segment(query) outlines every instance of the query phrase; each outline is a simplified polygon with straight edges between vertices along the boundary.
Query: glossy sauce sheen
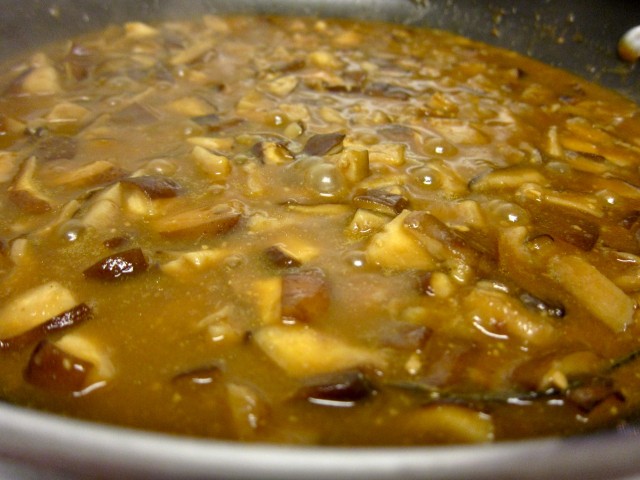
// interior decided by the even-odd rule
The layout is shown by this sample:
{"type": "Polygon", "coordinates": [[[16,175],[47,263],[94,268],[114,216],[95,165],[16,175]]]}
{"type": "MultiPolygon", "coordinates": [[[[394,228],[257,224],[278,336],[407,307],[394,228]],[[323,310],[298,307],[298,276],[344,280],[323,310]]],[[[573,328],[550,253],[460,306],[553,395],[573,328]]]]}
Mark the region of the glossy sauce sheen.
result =
{"type": "Polygon", "coordinates": [[[572,76],[520,56],[445,33],[386,25],[323,20],[210,16],[196,22],[131,23],[62,44],[11,64],[0,81],[0,352],[0,394],[6,401],[76,417],[158,431],[233,440],[325,445],[397,445],[486,442],[549,435],[567,435],[623,425],[636,414],[640,397],[639,331],[636,307],[640,290],[640,120],[637,105],[572,76]]]}

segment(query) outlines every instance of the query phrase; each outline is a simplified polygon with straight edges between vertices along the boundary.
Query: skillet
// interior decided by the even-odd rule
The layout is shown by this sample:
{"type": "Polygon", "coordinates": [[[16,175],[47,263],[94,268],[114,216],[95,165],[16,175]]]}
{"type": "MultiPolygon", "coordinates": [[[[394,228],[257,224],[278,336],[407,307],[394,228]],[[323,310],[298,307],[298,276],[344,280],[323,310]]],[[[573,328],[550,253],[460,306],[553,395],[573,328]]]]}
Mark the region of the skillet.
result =
{"type": "MultiPolygon", "coordinates": [[[[145,433],[65,419],[9,405],[0,405],[0,453],[2,478],[190,478],[333,479],[337,478],[366,479],[540,478],[629,479],[640,472],[640,439],[635,428],[564,439],[547,439],[468,447],[353,449],[263,446],[188,439],[145,433]]],[[[187,3],[176,0],[109,1],[89,0],[5,0],[0,21],[0,59],[4,59],[47,42],[101,28],[112,22],[191,17],[205,12],[316,15],[380,20],[445,29],[482,41],[524,53],[614,89],[636,101],[640,101],[640,75],[638,67],[619,61],[615,47],[621,35],[640,22],[640,4],[616,0],[513,1],[441,0],[194,0],[187,3]]]]}

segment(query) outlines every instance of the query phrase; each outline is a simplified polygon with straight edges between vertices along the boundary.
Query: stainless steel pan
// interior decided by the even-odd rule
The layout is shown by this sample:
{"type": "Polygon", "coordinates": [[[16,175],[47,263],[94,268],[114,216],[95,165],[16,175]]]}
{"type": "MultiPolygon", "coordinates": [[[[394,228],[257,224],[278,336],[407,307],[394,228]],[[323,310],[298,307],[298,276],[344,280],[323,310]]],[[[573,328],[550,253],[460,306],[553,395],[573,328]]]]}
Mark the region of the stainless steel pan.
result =
{"type": "MultiPolygon", "coordinates": [[[[0,403],[0,479],[134,478],[313,479],[463,479],[540,478],[623,479],[640,478],[640,434],[633,428],[565,439],[547,439],[466,447],[355,449],[265,446],[196,440],[134,431],[71,420],[0,403]]],[[[516,2],[505,0],[222,0],[110,0],[0,0],[0,61],[49,41],[103,27],[110,22],[186,17],[207,12],[247,12],[334,16],[384,20],[446,29],[525,53],[615,89],[640,102],[640,73],[637,67],[621,62],[616,55],[616,42],[625,31],[640,22],[640,3],[617,0],[536,0],[516,2]]]]}

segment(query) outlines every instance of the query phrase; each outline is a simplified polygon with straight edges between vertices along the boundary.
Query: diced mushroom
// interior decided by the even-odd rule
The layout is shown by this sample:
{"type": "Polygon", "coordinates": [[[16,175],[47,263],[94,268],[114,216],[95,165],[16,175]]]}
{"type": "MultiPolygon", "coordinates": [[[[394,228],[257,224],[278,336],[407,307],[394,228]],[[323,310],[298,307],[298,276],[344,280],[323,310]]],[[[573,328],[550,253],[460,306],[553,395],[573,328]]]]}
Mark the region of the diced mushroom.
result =
{"type": "Polygon", "coordinates": [[[226,205],[215,205],[211,207],[203,207],[185,211],[171,215],[167,215],[152,222],[152,228],[157,231],[160,235],[171,238],[192,237],[198,237],[202,235],[218,235],[226,233],[233,229],[238,223],[241,217],[241,213],[226,205]]]}
{"type": "Polygon", "coordinates": [[[346,234],[355,239],[367,237],[381,230],[389,221],[389,216],[366,209],[361,208],[356,211],[349,225],[346,227],[346,234]]]}
{"type": "Polygon", "coordinates": [[[194,272],[209,269],[218,265],[222,262],[229,256],[229,252],[224,249],[205,249],[201,250],[177,254],[175,258],[165,263],[160,266],[161,271],[165,273],[182,279],[186,279],[194,272]]]}
{"type": "Polygon", "coordinates": [[[26,291],[15,297],[0,309],[0,340],[6,340],[17,337],[33,329],[55,329],[56,325],[61,326],[67,323],[73,323],[74,319],[80,320],[85,318],[85,314],[88,314],[77,299],[73,292],[58,282],[52,281],[26,291]],[[83,314],[76,317],[73,311],[77,308],[81,309],[74,312],[83,314]],[[45,325],[50,322],[49,326],[45,325]]]}
{"type": "Polygon", "coordinates": [[[433,284],[433,278],[434,272],[427,271],[425,272],[417,272],[416,276],[418,291],[422,294],[428,296],[435,296],[435,290],[433,284]]]}
{"type": "Polygon", "coordinates": [[[283,285],[282,277],[277,276],[275,277],[264,278],[253,282],[246,294],[251,298],[258,312],[260,325],[269,325],[281,322],[282,318],[282,307],[283,285]]]}
{"type": "Polygon", "coordinates": [[[108,347],[102,344],[96,339],[91,338],[78,332],[74,332],[66,334],[58,340],[52,343],[61,350],[82,360],[90,363],[93,367],[88,376],[84,389],[90,391],[92,386],[100,385],[113,377],[116,371],[111,359],[108,347]]]}
{"type": "Polygon", "coordinates": [[[28,74],[23,77],[21,84],[21,88],[24,93],[34,95],[53,95],[62,91],[62,88],[58,72],[55,67],[49,64],[42,64],[30,70],[28,74]]]}
{"type": "Polygon", "coordinates": [[[289,122],[285,128],[283,133],[287,138],[292,140],[297,138],[301,136],[305,131],[305,126],[299,121],[289,122]]]}
{"type": "Polygon", "coordinates": [[[560,144],[558,133],[558,129],[556,125],[554,125],[548,128],[547,134],[546,141],[544,148],[549,155],[556,158],[562,157],[563,152],[563,148],[560,144]]]}
{"type": "Polygon", "coordinates": [[[232,304],[226,304],[200,320],[197,325],[197,329],[205,329],[212,342],[219,345],[237,345],[247,338],[247,332],[238,319],[241,318],[236,309],[232,304]]]}
{"type": "Polygon", "coordinates": [[[208,52],[211,51],[214,45],[211,40],[203,39],[188,46],[184,49],[179,51],[169,59],[171,65],[176,66],[185,64],[189,64],[196,61],[208,52]]]}
{"type": "Polygon", "coordinates": [[[317,50],[308,54],[308,61],[312,64],[320,68],[331,70],[337,70],[342,67],[342,63],[333,53],[323,50],[317,50]]]}
{"type": "Polygon", "coordinates": [[[154,175],[144,175],[140,176],[128,177],[121,180],[122,183],[128,185],[132,185],[138,188],[147,196],[151,199],[172,198],[176,197],[181,193],[182,189],[181,185],[171,178],[154,175]]]}
{"type": "Polygon", "coordinates": [[[423,290],[425,294],[439,298],[447,298],[457,291],[450,275],[443,272],[435,271],[437,272],[432,272],[428,279],[428,285],[424,285],[425,290],[423,290]]]}
{"type": "Polygon", "coordinates": [[[237,383],[227,383],[227,399],[229,408],[231,412],[231,417],[237,438],[241,440],[249,440],[256,437],[257,433],[266,427],[270,414],[270,406],[258,391],[254,387],[237,383]]]}
{"type": "Polygon", "coordinates": [[[349,407],[354,405],[358,402],[366,399],[375,394],[375,388],[371,382],[362,371],[355,369],[346,371],[327,374],[311,378],[305,380],[305,385],[296,392],[295,396],[307,400],[311,403],[318,405],[327,406],[349,407]]]}
{"type": "Polygon", "coordinates": [[[286,265],[289,266],[298,266],[309,262],[316,258],[320,253],[320,248],[313,243],[302,238],[297,238],[290,235],[282,236],[274,246],[269,249],[271,253],[267,255],[274,261],[276,254],[273,249],[276,249],[287,257],[291,258],[296,265],[286,265]]]}
{"type": "Polygon", "coordinates": [[[369,150],[352,148],[346,148],[341,152],[337,162],[337,166],[346,180],[354,184],[359,182],[369,176],[370,172],[369,163],[369,150]]]}
{"type": "MultiPolygon", "coordinates": [[[[464,239],[453,230],[434,216],[424,212],[411,212],[405,219],[404,225],[411,234],[415,236],[429,253],[435,258],[442,261],[446,261],[449,268],[458,270],[463,269],[468,270],[476,266],[479,260],[478,252],[468,246],[464,239]]],[[[463,272],[459,271],[456,273],[460,274],[463,272]]]]}
{"type": "Polygon", "coordinates": [[[324,203],[316,205],[307,205],[292,203],[287,205],[287,209],[292,212],[320,216],[340,215],[344,215],[351,212],[352,208],[348,205],[333,203],[324,203]]]}
{"type": "Polygon", "coordinates": [[[483,334],[493,338],[504,339],[512,338],[524,344],[541,345],[549,344],[554,337],[555,333],[554,327],[542,316],[538,317],[509,295],[498,290],[480,287],[476,287],[464,297],[463,304],[464,315],[468,322],[476,328],[483,334]]]}
{"type": "Polygon", "coordinates": [[[525,184],[520,187],[516,193],[516,198],[523,202],[536,202],[551,206],[551,208],[561,208],[581,214],[585,214],[600,218],[604,216],[604,212],[597,197],[592,194],[586,194],[570,192],[558,192],[541,186],[536,184],[525,184]]]}
{"type": "Polygon", "coordinates": [[[62,172],[58,174],[54,173],[50,173],[45,180],[47,183],[55,186],[64,185],[68,187],[86,187],[99,184],[105,184],[121,178],[125,175],[124,171],[110,162],[105,160],[98,160],[91,163],[75,169],[62,172]]]}
{"type": "MultiPolygon", "coordinates": [[[[577,406],[583,414],[590,414],[601,405],[608,401],[613,399],[612,406],[625,401],[624,394],[614,384],[610,379],[596,376],[587,382],[582,382],[578,385],[570,388],[566,394],[567,400],[573,405],[577,406]]],[[[608,412],[612,412],[611,407],[608,412]]]]}
{"type": "Polygon", "coordinates": [[[295,90],[299,83],[299,79],[294,75],[286,75],[272,80],[267,83],[266,88],[269,92],[276,95],[280,97],[284,97],[290,94],[295,90]]]}
{"type": "MultiPolygon", "coordinates": [[[[120,224],[121,212],[120,201],[115,201],[108,198],[97,198],[89,204],[81,216],[81,220],[84,225],[92,228],[98,231],[105,231],[120,224]]],[[[119,193],[119,184],[117,190],[119,193]]]]}
{"type": "Polygon", "coordinates": [[[499,234],[498,247],[498,258],[500,271],[523,290],[550,305],[563,305],[563,295],[554,282],[549,282],[547,276],[547,266],[550,258],[554,255],[561,255],[573,251],[565,245],[559,246],[562,242],[544,235],[530,238],[528,228],[520,226],[502,229],[499,234]]]}
{"type": "Polygon", "coordinates": [[[226,156],[214,153],[200,146],[196,146],[192,151],[191,155],[198,167],[212,179],[216,181],[225,181],[231,171],[231,164],[229,160],[226,156]]]}
{"type": "Polygon", "coordinates": [[[88,374],[93,367],[91,363],[72,354],[66,352],[49,341],[42,341],[35,349],[25,370],[24,377],[26,381],[40,388],[58,392],[79,392],[86,386],[88,374]]]}
{"type": "Polygon", "coordinates": [[[212,152],[229,150],[233,148],[234,143],[234,139],[230,137],[190,137],[187,141],[191,144],[195,146],[199,146],[212,152]]]}
{"type": "Polygon", "coordinates": [[[89,71],[95,64],[97,59],[96,51],[74,42],[71,45],[67,54],[64,58],[64,63],[63,63],[67,76],[78,81],[86,79],[89,75],[89,71]]]}
{"type": "Polygon", "coordinates": [[[409,201],[405,196],[378,189],[373,189],[357,195],[353,199],[353,204],[359,208],[365,208],[380,213],[394,216],[399,214],[409,207],[409,201]]]}
{"type": "Polygon", "coordinates": [[[130,39],[137,40],[141,40],[155,37],[160,34],[159,30],[145,23],[141,22],[128,22],[124,24],[125,33],[126,37],[130,39]]]}
{"type": "Polygon", "coordinates": [[[15,336],[8,338],[0,339],[0,350],[18,348],[29,343],[34,343],[41,339],[51,332],[62,330],[75,326],[91,318],[92,316],[92,309],[87,305],[82,303],[53,317],[43,323],[39,324],[24,332],[15,336]]]}
{"type": "Polygon", "coordinates": [[[313,136],[308,139],[303,150],[304,154],[312,156],[321,156],[339,153],[343,147],[343,141],[345,137],[345,134],[339,133],[330,133],[326,134],[318,134],[313,136]]]}
{"type": "Polygon", "coordinates": [[[39,214],[47,212],[51,209],[51,200],[37,188],[34,177],[37,165],[35,157],[30,157],[24,161],[12,183],[8,189],[8,194],[9,198],[13,203],[26,212],[35,214],[39,214]]]}
{"type": "Polygon", "coordinates": [[[383,346],[404,350],[408,350],[413,351],[422,349],[425,345],[433,332],[430,328],[420,325],[415,325],[403,322],[394,322],[381,328],[381,334],[379,340],[383,346]]]}
{"type": "Polygon", "coordinates": [[[547,355],[539,356],[517,367],[512,374],[512,379],[524,388],[542,393],[550,389],[565,391],[570,388],[576,379],[581,379],[596,374],[605,368],[606,362],[591,351],[577,351],[573,352],[552,353],[547,355]]]}
{"type": "Polygon", "coordinates": [[[286,318],[306,322],[310,321],[322,314],[328,309],[330,301],[328,286],[323,274],[319,271],[315,270],[308,271],[285,273],[282,278],[282,316],[286,318]]]}
{"type": "Polygon", "coordinates": [[[252,150],[258,157],[261,161],[268,165],[281,165],[289,163],[296,159],[292,152],[288,149],[286,145],[280,142],[260,142],[254,146],[252,150]]]}
{"type": "Polygon", "coordinates": [[[282,268],[293,268],[301,266],[301,262],[297,259],[281,245],[274,245],[266,249],[264,253],[270,264],[274,265],[275,267],[282,268]]]}
{"type": "Polygon", "coordinates": [[[522,205],[528,210],[534,225],[533,229],[534,233],[551,235],[555,239],[560,239],[585,251],[590,251],[596,244],[600,236],[600,228],[597,223],[590,218],[584,216],[561,205],[551,203],[542,205],[538,202],[533,200],[523,200],[522,205]]]}
{"type": "Polygon", "coordinates": [[[601,155],[614,165],[621,167],[628,167],[638,161],[640,154],[630,145],[626,144],[601,128],[589,122],[583,118],[575,117],[568,120],[565,124],[568,132],[563,132],[560,136],[560,143],[564,148],[587,154],[597,155],[601,155]]]}
{"type": "Polygon", "coordinates": [[[188,96],[173,101],[164,107],[167,110],[172,113],[186,117],[194,117],[214,114],[216,111],[215,107],[203,98],[198,96],[188,96]]]}
{"type": "Polygon", "coordinates": [[[562,255],[553,257],[550,261],[548,267],[549,275],[568,292],[585,308],[610,329],[616,332],[624,331],[632,323],[636,303],[609,279],[583,258],[575,255],[562,255]]]}
{"type": "Polygon", "coordinates": [[[489,143],[489,138],[477,128],[468,121],[458,119],[436,118],[432,117],[428,119],[428,124],[438,133],[454,145],[458,144],[463,145],[483,145],[489,143]]]}
{"type": "MultiPolygon", "coordinates": [[[[157,215],[159,210],[157,203],[152,199],[140,188],[122,188],[122,209],[123,213],[130,217],[137,219],[145,219],[157,215]]],[[[128,184],[122,183],[123,187],[128,184]]]]}
{"type": "Polygon", "coordinates": [[[7,257],[15,266],[19,266],[24,265],[29,263],[32,257],[32,253],[31,242],[26,238],[17,238],[10,243],[7,257]]]}
{"type": "Polygon", "coordinates": [[[57,132],[72,128],[77,128],[90,116],[90,111],[80,105],[68,102],[63,102],[56,105],[45,118],[47,121],[49,128],[57,132]]]}
{"type": "Polygon", "coordinates": [[[368,150],[368,154],[370,163],[378,163],[393,166],[400,166],[404,164],[406,160],[405,153],[406,147],[404,144],[396,143],[381,143],[371,146],[368,150]]]}
{"type": "Polygon", "coordinates": [[[293,377],[306,377],[361,367],[385,368],[386,362],[381,351],[368,348],[348,343],[338,338],[322,333],[307,326],[294,326],[272,325],[261,328],[254,332],[252,338],[265,354],[289,375],[293,377]]]}
{"type": "Polygon", "coordinates": [[[83,271],[84,276],[87,278],[109,281],[124,279],[145,272],[149,267],[146,257],[140,248],[132,249],[113,254],[103,258],[83,271]]]}
{"type": "Polygon", "coordinates": [[[493,421],[489,415],[464,406],[443,403],[428,405],[402,415],[400,427],[405,434],[415,438],[419,438],[422,443],[483,443],[492,441],[495,435],[493,421]]]}
{"type": "Polygon", "coordinates": [[[528,183],[533,183],[541,185],[545,185],[549,183],[539,170],[529,167],[516,166],[491,171],[476,178],[472,179],[469,186],[472,191],[481,192],[491,191],[492,192],[504,190],[516,190],[522,185],[528,183]]]}
{"type": "Polygon", "coordinates": [[[430,270],[436,267],[437,261],[433,256],[407,229],[405,220],[411,212],[406,210],[391,221],[379,232],[372,237],[366,249],[366,255],[369,263],[393,270],[405,270],[409,269],[430,270]]]}

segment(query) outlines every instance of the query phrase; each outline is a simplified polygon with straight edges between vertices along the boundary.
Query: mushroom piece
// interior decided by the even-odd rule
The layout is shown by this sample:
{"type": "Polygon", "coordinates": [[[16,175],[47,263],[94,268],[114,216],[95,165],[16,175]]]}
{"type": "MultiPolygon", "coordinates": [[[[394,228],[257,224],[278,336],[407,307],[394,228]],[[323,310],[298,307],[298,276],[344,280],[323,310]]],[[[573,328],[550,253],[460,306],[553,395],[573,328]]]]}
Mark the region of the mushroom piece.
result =
{"type": "Polygon", "coordinates": [[[4,305],[0,312],[0,348],[7,347],[17,343],[22,344],[24,340],[30,340],[43,336],[50,331],[59,330],[88,319],[91,314],[90,308],[78,301],[73,292],[57,282],[52,281],[26,291],[4,305]]]}
{"type": "Polygon", "coordinates": [[[87,381],[88,374],[93,367],[91,363],[61,349],[52,343],[45,340],[36,347],[24,372],[24,379],[31,384],[43,389],[61,392],[77,392],[83,389],[87,381]]]}
{"type": "Polygon", "coordinates": [[[609,279],[584,259],[576,255],[560,255],[552,258],[548,265],[549,275],[561,286],[567,291],[585,308],[610,329],[616,332],[624,331],[632,322],[636,305],[634,301],[609,279]]]}
{"type": "Polygon", "coordinates": [[[270,406],[258,391],[254,387],[237,383],[227,383],[227,399],[235,432],[238,438],[242,440],[247,440],[255,437],[258,431],[265,428],[270,412],[270,406]]]}
{"type": "Polygon", "coordinates": [[[172,276],[183,279],[187,279],[192,273],[208,269],[220,264],[226,258],[230,255],[229,251],[222,249],[204,249],[200,250],[175,254],[171,254],[174,258],[160,266],[161,271],[172,276]]]}
{"type": "Polygon", "coordinates": [[[261,328],[253,333],[252,338],[265,354],[289,375],[293,377],[306,377],[361,367],[385,368],[386,361],[381,351],[352,344],[336,337],[321,332],[306,326],[269,325],[261,328]]]}
{"type": "Polygon", "coordinates": [[[311,403],[324,406],[350,407],[363,400],[375,394],[375,389],[373,385],[363,372],[357,369],[332,373],[310,378],[305,381],[305,385],[296,392],[296,397],[303,398],[311,403]]]}
{"type": "Polygon", "coordinates": [[[322,156],[340,152],[343,147],[343,141],[345,137],[345,134],[339,133],[330,133],[326,134],[318,134],[313,136],[308,139],[303,150],[304,154],[312,156],[322,156]]]}
{"type": "Polygon", "coordinates": [[[48,184],[59,186],[62,185],[69,187],[85,187],[93,185],[109,183],[126,175],[124,171],[110,162],[105,160],[98,160],[73,170],[67,170],[59,174],[54,174],[50,173],[45,180],[48,184]]]}
{"type": "Polygon", "coordinates": [[[174,180],[169,178],[155,175],[141,175],[143,176],[130,177],[122,179],[121,182],[127,185],[132,185],[140,189],[148,198],[153,199],[173,198],[177,196],[181,193],[182,189],[181,185],[174,180]]]}
{"type": "Polygon", "coordinates": [[[280,245],[274,245],[268,248],[263,252],[269,263],[279,268],[293,268],[301,266],[301,262],[297,259],[284,248],[280,245]]]}
{"type": "Polygon", "coordinates": [[[405,221],[411,212],[406,210],[385,225],[383,229],[372,237],[366,249],[367,262],[392,270],[404,270],[408,269],[425,270],[433,270],[437,264],[437,260],[420,242],[410,231],[405,221]]]}
{"type": "Polygon", "coordinates": [[[132,249],[113,254],[103,258],[83,271],[84,276],[87,278],[110,281],[122,279],[145,272],[150,267],[144,254],[140,248],[134,248],[132,249]]]}
{"type": "Polygon", "coordinates": [[[380,189],[371,189],[357,195],[353,199],[353,204],[357,207],[372,210],[379,213],[390,215],[397,215],[409,207],[409,200],[403,195],[393,193],[380,189]]]}
{"type": "Polygon", "coordinates": [[[8,189],[8,196],[11,201],[21,209],[27,213],[38,214],[45,213],[51,210],[51,205],[52,201],[44,194],[40,191],[35,182],[35,173],[37,165],[36,157],[32,156],[24,161],[8,189]]]}
{"type": "Polygon", "coordinates": [[[84,303],[82,303],[53,317],[45,322],[30,329],[23,333],[10,338],[0,339],[0,350],[17,348],[26,344],[34,342],[41,339],[51,332],[55,332],[69,328],[85,321],[92,317],[92,309],[84,303]]]}
{"type": "Polygon", "coordinates": [[[545,345],[551,343],[555,335],[555,329],[548,319],[532,312],[525,308],[520,302],[504,292],[490,288],[476,287],[466,295],[463,301],[463,311],[467,321],[483,334],[492,338],[503,339],[512,338],[520,342],[524,345],[545,345]]]}
{"type": "Polygon", "coordinates": [[[227,205],[216,205],[211,207],[202,207],[184,211],[172,215],[170,214],[156,220],[151,225],[161,236],[172,238],[184,238],[197,237],[201,235],[218,235],[226,233],[233,229],[239,221],[241,217],[241,213],[227,205]]]}
{"type": "Polygon", "coordinates": [[[308,271],[285,273],[282,278],[282,294],[281,301],[282,311],[282,317],[307,322],[312,320],[323,313],[328,309],[330,301],[328,286],[324,276],[321,271],[313,270],[308,271]]]}
{"type": "Polygon", "coordinates": [[[83,335],[74,332],[66,334],[56,341],[44,340],[39,343],[32,353],[28,364],[23,373],[25,380],[35,386],[48,390],[61,393],[71,393],[75,396],[85,395],[104,385],[115,374],[115,369],[110,359],[106,348],[95,341],[83,335]]]}
{"type": "Polygon", "coordinates": [[[491,416],[465,406],[442,403],[434,403],[419,408],[401,416],[399,428],[407,435],[418,438],[425,443],[483,443],[492,441],[494,437],[494,427],[491,416]]]}

